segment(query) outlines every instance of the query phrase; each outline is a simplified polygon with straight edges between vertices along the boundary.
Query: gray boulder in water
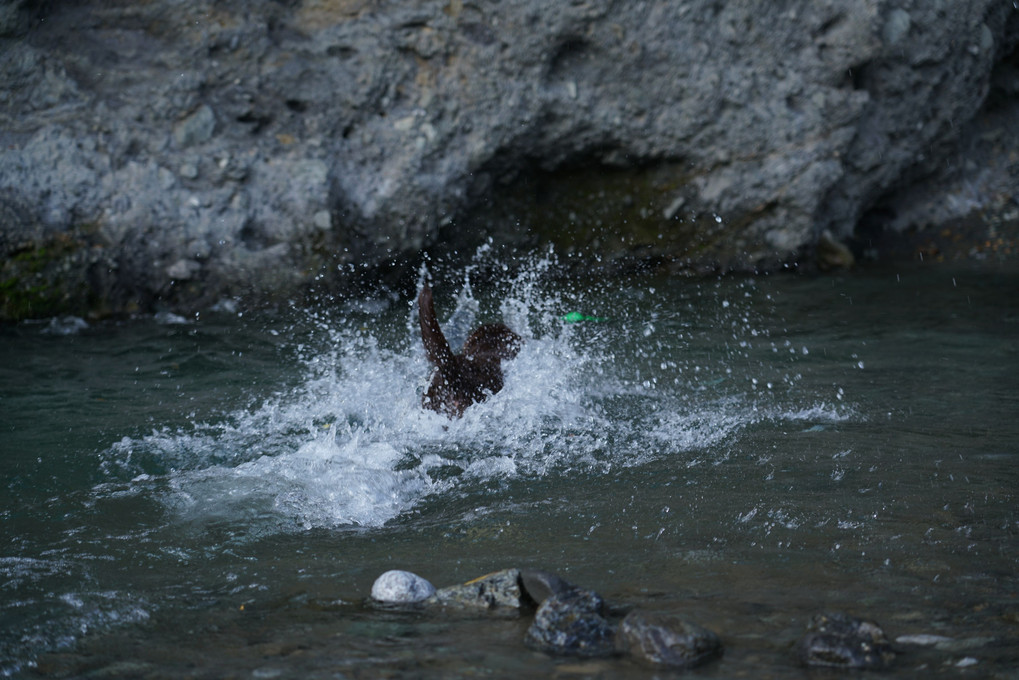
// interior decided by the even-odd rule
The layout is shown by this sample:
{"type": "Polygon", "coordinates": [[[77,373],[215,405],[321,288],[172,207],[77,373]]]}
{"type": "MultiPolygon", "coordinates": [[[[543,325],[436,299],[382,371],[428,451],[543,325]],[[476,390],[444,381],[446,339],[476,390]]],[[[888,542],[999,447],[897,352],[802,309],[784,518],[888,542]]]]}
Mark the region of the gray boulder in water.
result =
{"type": "Polygon", "coordinates": [[[372,586],[371,597],[379,602],[395,604],[405,604],[421,602],[429,598],[436,592],[434,586],[425,579],[411,572],[400,570],[390,570],[378,577],[372,586]]]}
{"type": "Polygon", "coordinates": [[[534,621],[528,630],[525,639],[526,643],[535,648],[552,654],[582,656],[609,656],[616,653],[615,642],[616,629],[604,616],[604,600],[595,592],[578,588],[571,591],[552,595],[543,601],[536,612],[534,621]]]}
{"type": "Polygon", "coordinates": [[[690,668],[701,664],[721,654],[722,646],[719,638],[714,632],[676,616],[635,611],[628,614],[620,624],[616,648],[639,659],[658,665],[682,668],[690,668]]]}
{"type": "Polygon", "coordinates": [[[874,622],[853,617],[843,612],[818,614],[810,621],[807,634],[796,644],[796,654],[800,661],[809,666],[822,666],[851,669],[863,669],[876,670],[886,668],[894,661],[895,654],[883,630],[874,622]]]}
{"type": "Polygon", "coordinates": [[[429,601],[429,604],[438,604],[455,607],[489,609],[506,608],[519,609],[524,602],[520,586],[520,572],[516,569],[507,569],[474,579],[463,584],[440,588],[429,601]]]}

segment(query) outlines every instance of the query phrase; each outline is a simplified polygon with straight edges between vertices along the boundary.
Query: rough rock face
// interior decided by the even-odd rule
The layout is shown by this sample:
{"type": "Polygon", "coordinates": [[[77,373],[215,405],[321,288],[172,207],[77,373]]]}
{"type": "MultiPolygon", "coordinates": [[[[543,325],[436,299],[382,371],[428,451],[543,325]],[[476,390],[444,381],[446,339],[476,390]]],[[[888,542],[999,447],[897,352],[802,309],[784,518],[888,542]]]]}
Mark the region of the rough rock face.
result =
{"type": "MultiPolygon", "coordinates": [[[[42,316],[65,311],[112,312],[163,305],[186,309],[210,304],[222,296],[290,296],[322,277],[331,282],[440,244],[454,251],[488,232],[517,245],[544,240],[608,255],[678,258],[694,265],[749,267],[802,255],[825,229],[845,239],[867,211],[898,189],[943,168],[991,92],[998,106],[1017,114],[1015,72],[1019,11],[1002,0],[914,3],[909,0],[649,1],[588,0],[572,3],[348,0],[0,1],[0,317],[42,316]]],[[[1018,134],[1003,122],[997,145],[1014,149],[1018,134]]],[[[919,215],[924,198],[910,197],[910,210],[919,215]]]]}
{"type": "Polygon", "coordinates": [[[583,656],[609,656],[616,653],[615,642],[616,629],[604,616],[605,604],[601,597],[593,591],[576,588],[569,592],[549,596],[539,606],[525,636],[525,642],[536,649],[553,654],[583,656]]]}

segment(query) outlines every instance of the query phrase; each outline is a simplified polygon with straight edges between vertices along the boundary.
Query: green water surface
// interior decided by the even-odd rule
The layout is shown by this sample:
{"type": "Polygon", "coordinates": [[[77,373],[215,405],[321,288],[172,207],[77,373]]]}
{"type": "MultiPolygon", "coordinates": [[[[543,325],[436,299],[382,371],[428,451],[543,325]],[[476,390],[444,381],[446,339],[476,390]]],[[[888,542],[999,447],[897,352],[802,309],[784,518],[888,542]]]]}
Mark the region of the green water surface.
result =
{"type": "Polygon", "coordinates": [[[619,613],[634,607],[683,615],[720,633],[725,655],[693,674],[710,677],[803,678],[790,650],[814,613],[838,609],[878,621],[900,652],[888,677],[1013,677],[1019,658],[1019,390],[1019,271],[1000,268],[897,266],[817,278],[788,275],[700,281],[652,276],[589,282],[558,282],[535,265],[513,281],[472,291],[455,278],[435,282],[440,317],[452,337],[478,322],[501,317],[525,336],[525,351],[507,367],[506,389],[453,424],[418,408],[429,370],[418,342],[411,301],[389,294],[284,313],[209,312],[196,318],[145,318],[84,326],[42,322],[0,329],[0,675],[36,677],[597,677],[667,677],[632,660],[554,658],[523,646],[529,613],[392,611],[366,601],[373,580],[387,568],[409,569],[442,587],[507,567],[541,567],[601,593],[619,613]],[[941,636],[925,646],[910,642],[915,635],[941,636]],[[566,324],[571,311],[595,319],[566,324]]]}

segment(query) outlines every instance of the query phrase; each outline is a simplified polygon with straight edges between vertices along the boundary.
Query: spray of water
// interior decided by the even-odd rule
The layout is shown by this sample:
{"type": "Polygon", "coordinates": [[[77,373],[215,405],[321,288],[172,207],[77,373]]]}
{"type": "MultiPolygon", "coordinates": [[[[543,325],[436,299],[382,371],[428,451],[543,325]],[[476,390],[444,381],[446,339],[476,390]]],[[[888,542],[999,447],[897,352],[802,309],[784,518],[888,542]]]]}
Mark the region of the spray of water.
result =
{"type": "MultiPolygon", "coordinates": [[[[614,467],[640,465],[655,457],[689,455],[691,460],[760,419],[840,419],[844,413],[820,405],[805,416],[768,399],[748,398],[744,389],[727,390],[737,379],[724,376],[733,356],[743,357],[739,334],[750,335],[745,309],[725,303],[718,306],[720,317],[735,328],[732,350],[715,357],[683,357],[682,344],[691,332],[661,310],[631,318],[626,294],[591,289],[576,293],[550,275],[557,265],[554,256],[536,257],[479,298],[471,283],[472,267],[436,292],[440,318],[454,347],[480,322],[502,319],[526,339],[518,358],[505,364],[505,388],[455,421],[420,407],[431,370],[422,351],[414,302],[387,311],[398,316],[389,323],[365,324],[358,315],[318,311],[306,318],[322,339],[304,346],[299,385],[252,409],[231,414],[220,423],[194,426],[186,432],[163,429],[141,438],[126,438],[106,453],[107,465],[130,473],[133,485],[155,487],[162,502],[183,523],[241,522],[258,533],[342,526],[378,527],[409,511],[431,496],[465,493],[493,479],[564,474],[600,474],[614,467]],[[563,322],[563,315],[578,307],[613,317],[611,323],[578,325],[563,322]]],[[[498,269],[501,265],[486,247],[478,251],[474,266],[498,269]]],[[[419,289],[429,272],[420,270],[419,289]]]]}

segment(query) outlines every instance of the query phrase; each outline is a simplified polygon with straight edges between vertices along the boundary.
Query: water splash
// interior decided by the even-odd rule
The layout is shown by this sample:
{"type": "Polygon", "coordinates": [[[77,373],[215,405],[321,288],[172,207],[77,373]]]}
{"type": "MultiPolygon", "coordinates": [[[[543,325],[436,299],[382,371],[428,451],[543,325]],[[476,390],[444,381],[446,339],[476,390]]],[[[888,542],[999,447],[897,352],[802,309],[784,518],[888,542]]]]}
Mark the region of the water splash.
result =
{"type": "MultiPolygon", "coordinates": [[[[489,480],[574,473],[601,474],[614,467],[642,465],[661,457],[689,455],[694,460],[761,420],[821,422],[846,416],[820,403],[783,405],[771,385],[795,386],[795,378],[764,375],[764,369],[733,375],[732,364],[753,364],[754,344],[768,336],[755,328],[749,302],[711,300],[712,325],[729,329],[728,349],[702,354],[689,348],[697,333],[691,320],[705,308],[664,304],[654,290],[572,290],[554,277],[555,258],[538,256],[478,297],[468,269],[457,285],[443,284],[437,293],[440,319],[452,338],[462,339],[476,324],[501,318],[526,339],[518,358],[505,365],[505,389],[453,421],[419,406],[431,372],[422,350],[413,300],[403,307],[387,299],[346,304],[343,313],[311,312],[303,322],[317,330],[320,339],[300,346],[299,384],[250,409],[229,414],[220,422],[194,425],[186,430],[164,428],[138,438],[125,438],[104,454],[107,473],[130,479],[132,489],[152,489],[183,526],[227,525],[246,535],[346,526],[378,527],[414,509],[430,496],[467,493],[489,480]],[[605,324],[567,324],[562,315],[578,307],[608,320],[605,324]]],[[[491,250],[483,246],[476,255],[476,267],[500,268],[491,250]]],[[[421,269],[419,287],[428,273],[421,269]]]]}

